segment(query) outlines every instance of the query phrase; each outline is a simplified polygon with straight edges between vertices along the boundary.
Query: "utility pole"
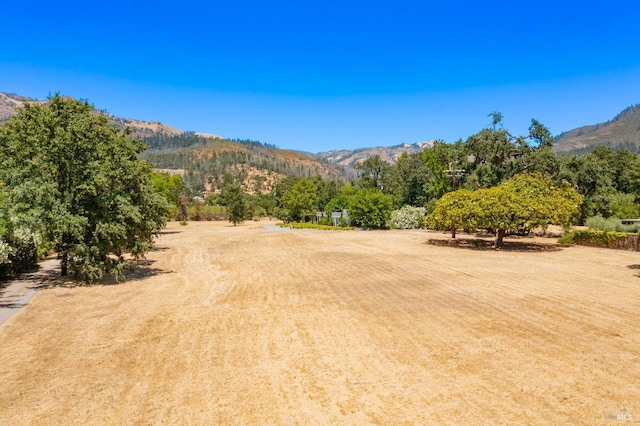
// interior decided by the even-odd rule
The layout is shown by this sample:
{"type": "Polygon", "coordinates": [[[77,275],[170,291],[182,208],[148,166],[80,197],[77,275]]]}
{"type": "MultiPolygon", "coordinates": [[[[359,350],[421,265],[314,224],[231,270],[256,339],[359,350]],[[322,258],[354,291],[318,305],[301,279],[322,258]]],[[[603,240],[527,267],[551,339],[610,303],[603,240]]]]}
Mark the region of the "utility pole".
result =
{"type": "MultiPolygon", "coordinates": [[[[456,169],[455,165],[458,161],[449,162],[448,168],[445,172],[447,176],[452,178],[452,190],[455,192],[458,178],[462,176],[466,171],[463,169],[456,169]]],[[[451,231],[451,237],[455,239],[456,237],[456,228],[453,224],[451,231]]]]}

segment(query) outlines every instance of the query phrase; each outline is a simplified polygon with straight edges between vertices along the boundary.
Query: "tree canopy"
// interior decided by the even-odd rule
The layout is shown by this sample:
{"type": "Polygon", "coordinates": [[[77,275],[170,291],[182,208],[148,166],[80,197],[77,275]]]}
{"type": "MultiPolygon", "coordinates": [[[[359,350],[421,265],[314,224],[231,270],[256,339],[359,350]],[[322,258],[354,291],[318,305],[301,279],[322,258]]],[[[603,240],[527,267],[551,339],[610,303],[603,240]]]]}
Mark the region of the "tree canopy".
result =
{"type": "Polygon", "coordinates": [[[242,190],[240,184],[229,182],[223,186],[221,194],[222,201],[227,208],[227,212],[230,222],[235,226],[238,224],[243,222],[248,211],[248,207],[246,198],[247,196],[242,190]]]}
{"type": "Polygon", "coordinates": [[[125,253],[139,259],[148,251],[157,232],[164,226],[168,211],[167,200],[155,190],[151,177],[151,166],[136,156],[146,148],[142,142],[127,138],[126,133],[109,124],[107,117],[94,112],[94,108],[86,102],[56,95],[43,104],[26,104],[20,112],[0,127],[0,161],[5,165],[0,172],[0,177],[7,186],[9,208],[16,222],[26,224],[45,239],[61,257],[61,268],[63,275],[69,271],[88,282],[98,279],[109,273],[121,278],[125,253]]]}
{"type": "Polygon", "coordinates": [[[298,221],[304,218],[305,215],[309,215],[315,212],[317,208],[317,189],[313,181],[309,179],[300,179],[289,191],[285,193],[283,197],[285,208],[288,210],[290,219],[298,221]]]}
{"type": "Polygon", "coordinates": [[[553,182],[539,174],[520,174],[495,187],[473,191],[463,189],[446,194],[437,202],[434,210],[426,221],[431,228],[447,230],[454,227],[472,230],[479,228],[496,230],[496,246],[503,246],[503,238],[506,232],[554,224],[570,225],[579,211],[583,197],[569,185],[555,186],[553,182]]]}
{"type": "Polygon", "coordinates": [[[364,227],[371,228],[386,228],[392,211],[392,201],[391,196],[384,194],[381,190],[374,188],[370,188],[361,190],[350,197],[349,210],[349,216],[353,224],[364,227]]]}
{"type": "Polygon", "coordinates": [[[364,188],[374,188],[383,189],[385,180],[391,167],[389,163],[385,161],[378,155],[373,156],[366,159],[366,160],[355,165],[355,168],[361,172],[359,184],[364,188]]]}

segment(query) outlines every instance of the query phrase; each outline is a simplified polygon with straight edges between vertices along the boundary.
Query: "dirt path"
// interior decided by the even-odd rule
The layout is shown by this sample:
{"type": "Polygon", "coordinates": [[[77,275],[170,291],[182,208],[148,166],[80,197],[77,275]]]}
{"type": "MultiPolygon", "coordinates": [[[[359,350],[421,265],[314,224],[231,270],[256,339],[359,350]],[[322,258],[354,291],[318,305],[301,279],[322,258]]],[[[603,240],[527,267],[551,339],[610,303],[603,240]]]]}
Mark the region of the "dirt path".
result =
{"type": "Polygon", "coordinates": [[[44,286],[51,280],[59,276],[59,260],[51,259],[40,263],[37,271],[30,273],[22,274],[19,278],[9,281],[0,284],[0,325],[20,309],[27,305],[36,294],[39,289],[44,286]]]}
{"type": "Polygon", "coordinates": [[[619,424],[610,418],[621,413],[634,419],[620,424],[637,424],[640,417],[640,258],[637,253],[580,247],[561,248],[540,245],[544,240],[523,239],[504,251],[487,250],[470,242],[463,248],[427,244],[427,240],[448,241],[446,235],[414,231],[356,232],[268,231],[253,221],[234,228],[226,223],[191,223],[184,228],[172,223],[149,257],[148,269],[136,271],[134,278],[124,284],[42,290],[36,299],[0,327],[0,424],[514,424],[619,424]]]}

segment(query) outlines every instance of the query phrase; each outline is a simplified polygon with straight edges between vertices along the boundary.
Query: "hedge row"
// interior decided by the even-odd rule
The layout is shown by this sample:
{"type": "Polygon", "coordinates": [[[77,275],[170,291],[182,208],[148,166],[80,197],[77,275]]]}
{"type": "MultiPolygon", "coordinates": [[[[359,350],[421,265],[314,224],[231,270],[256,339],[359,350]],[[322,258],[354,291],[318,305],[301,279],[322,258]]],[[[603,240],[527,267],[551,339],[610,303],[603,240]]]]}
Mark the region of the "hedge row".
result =
{"type": "Polygon", "coordinates": [[[559,243],[573,244],[596,247],[600,247],[625,250],[640,251],[640,239],[638,234],[632,234],[619,232],[607,231],[577,230],[569,233],[560,238],[559,243]]]}

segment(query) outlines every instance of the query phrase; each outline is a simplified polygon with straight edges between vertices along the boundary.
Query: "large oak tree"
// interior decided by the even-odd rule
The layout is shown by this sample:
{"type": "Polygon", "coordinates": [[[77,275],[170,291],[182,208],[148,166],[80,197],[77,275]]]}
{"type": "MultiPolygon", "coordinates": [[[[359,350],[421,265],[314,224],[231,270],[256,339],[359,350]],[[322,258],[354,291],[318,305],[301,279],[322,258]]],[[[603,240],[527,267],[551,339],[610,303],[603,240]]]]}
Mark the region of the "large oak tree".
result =
{"type": "Polygon", "coordinates": [[[142,142],[128,138],[125,132],[111,125],[105,116],[96,112],[91,104],[55,94],[44,103],[29,103],[15,116],[0,127],[0,159],[3,165],[0,176],[8,188],[10,206],[15,217],[29,218],[60,256],[63,276],[69,271],[88,282],[98,279],[109,273],[121,278],[125,253],[139,259],[149,250],[154,236],[164,225],[168,210],[168,204],[162,195],[155,191],[151,179],[151,166],[136,156],[146,148],[142,142]]]}
{"type": "Polygon", "coordinates": [[[496,246],[502,246],[505,233],[523,228],[528,229],[538,226],[545,227],[550,224],[570,225],[579,213],[583,197],[569,185],[557,186],[538,173],[517,175],[495,187],[473,191],[463,189],[445,194],[437,203],[434,210],[426,221],[431,228],[448,230],[454,227],[474,230],[479,228],[496,230],[496,246]]]}

